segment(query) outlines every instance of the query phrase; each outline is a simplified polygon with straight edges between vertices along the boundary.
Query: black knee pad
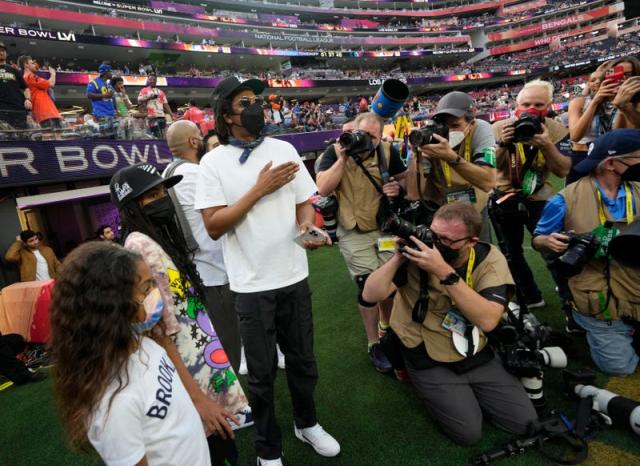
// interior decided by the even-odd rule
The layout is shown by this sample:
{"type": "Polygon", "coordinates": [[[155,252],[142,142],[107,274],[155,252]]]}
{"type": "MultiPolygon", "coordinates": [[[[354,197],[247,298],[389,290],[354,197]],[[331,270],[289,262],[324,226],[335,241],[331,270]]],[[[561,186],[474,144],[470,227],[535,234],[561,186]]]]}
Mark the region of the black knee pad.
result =
{"type": "Polygon", "coordinates": [[[363,291],[366,281],[370,274],[364,274],[355,277],[355,280],[358,287],[358,302],[360,306],[367,307],[374,307],[378,303],[371,303],[365,300],[362,295],[363,291]]]}

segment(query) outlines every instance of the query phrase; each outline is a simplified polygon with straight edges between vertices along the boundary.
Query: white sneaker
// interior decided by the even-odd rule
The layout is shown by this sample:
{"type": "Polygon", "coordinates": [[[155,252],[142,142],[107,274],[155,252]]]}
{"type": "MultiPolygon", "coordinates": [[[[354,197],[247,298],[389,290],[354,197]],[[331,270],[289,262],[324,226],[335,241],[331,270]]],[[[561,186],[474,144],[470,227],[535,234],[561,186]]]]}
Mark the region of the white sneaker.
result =
{"type": "Polygon", "coordinates": [[[239,371],[238,371],[240,375],[247,375],[248,373],[247,363],[246,360],[244,347],[242,347],[241,350],[241,359],[240,364],[239,371]]]}
{"type": "Polygon", "coordinates": [[[259,457],[257,457],[257,466],[283,466],[282,459],[280,458],[272,460],[263,459],[259,457]]]}
{"type": "Polygon", "coordinates": [[[297,438],[304,443],[310,444],[319,455],[326,457],[336,457],[340,452],[340,444],[318,424],[311,427],[300,429],[294,426],[294,432],[297,438]]]}
{"type": "Polygon", "coordinates": [[[285,369],[286,367],[285,361],[285,357],[281,350],[280,349],[279,345],[276,346],[277,352],[277,356],[278,360],[277,365],[279,369],[285,369]]]}

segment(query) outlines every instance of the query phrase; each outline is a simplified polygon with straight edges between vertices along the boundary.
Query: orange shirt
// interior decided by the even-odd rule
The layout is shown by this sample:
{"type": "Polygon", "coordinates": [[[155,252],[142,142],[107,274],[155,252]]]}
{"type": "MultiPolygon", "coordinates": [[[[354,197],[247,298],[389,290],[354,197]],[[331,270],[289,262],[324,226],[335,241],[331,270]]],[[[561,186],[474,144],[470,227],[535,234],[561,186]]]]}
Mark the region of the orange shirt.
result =
{"type": "Polygon", "coordinates": [[[55,118],[60,119],[61,117],[53,101],[48,93],[49,87],[49,81],[31,73],[29,73],[25,74],[24,78],[31,93],[32,111],[34,119],[39,123],[45,120],[55,118]]]}

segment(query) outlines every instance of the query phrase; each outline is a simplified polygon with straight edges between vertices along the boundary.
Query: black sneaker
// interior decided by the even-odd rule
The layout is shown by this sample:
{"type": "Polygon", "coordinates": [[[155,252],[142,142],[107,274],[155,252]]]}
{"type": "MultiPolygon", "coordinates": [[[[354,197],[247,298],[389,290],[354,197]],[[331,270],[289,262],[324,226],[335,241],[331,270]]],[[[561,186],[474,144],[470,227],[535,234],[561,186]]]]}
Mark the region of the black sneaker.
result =
{"type": "Polygon", "coordinates": [[[370,347],[368,353],[370,359],[374,366],[376,370],[382,373],[387,373],[392,370],[392,366],[388,359],[384,353],[379,343],[376,343],[370,347]]]}
{"type": "Polygon", "coordinates": [[[565,330],[568,334],[577,335],[582,335],[586,334],[585,330],[581,327],[579,325],[574,319],[572,315],[568,314],[566,317],[566,321],[565,330]]]}
{"type": "Polygon", "coordinates": [[[575,304],[571,301],[567,301],[561,306],[566,316],[566,322],[565,329],[566,333],[573,335],[582,335],[586,334],[585,330],[575,321],[573,315],[572,311],[576,310],[575,304]]]}

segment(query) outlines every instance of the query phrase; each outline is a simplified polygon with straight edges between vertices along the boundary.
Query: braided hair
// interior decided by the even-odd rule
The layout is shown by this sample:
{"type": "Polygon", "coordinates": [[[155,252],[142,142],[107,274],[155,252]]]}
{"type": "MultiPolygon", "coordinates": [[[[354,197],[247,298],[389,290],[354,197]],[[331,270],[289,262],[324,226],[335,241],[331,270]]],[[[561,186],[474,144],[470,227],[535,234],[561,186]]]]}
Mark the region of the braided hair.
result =
{"type": "Polygon", "coordinates": [[[175,213],[171,222],[163,224],[153,224],[143,211],[137,200],[134,199],[120,208],[121,220],[124,242],[129,234],[135,232],[140,232],[150,237],[159,244],[165,253],[171,258],[178,270],[185,293],[190,293],[185,283],[190,282],[197,296],[203,305],[207,307],[205,287],[193,261],[193,251],[188,249],[181,226],[175,213]]]}

